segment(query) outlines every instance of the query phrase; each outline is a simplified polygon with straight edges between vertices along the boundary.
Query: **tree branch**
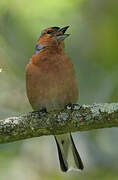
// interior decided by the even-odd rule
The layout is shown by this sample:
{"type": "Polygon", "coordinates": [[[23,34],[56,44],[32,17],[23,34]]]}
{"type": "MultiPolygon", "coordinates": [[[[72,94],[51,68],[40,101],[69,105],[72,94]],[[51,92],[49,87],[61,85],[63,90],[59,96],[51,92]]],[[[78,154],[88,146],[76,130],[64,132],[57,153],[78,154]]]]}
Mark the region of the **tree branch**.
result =
{"type": "Polygon", "coordinates": [[[25,115],[23,115],[15,117],[10,117],[6,119],[2,120],[0,120],[0,143],[5,143],[28,138],[37,137],[44,135],[48,135],[61,134],[69,132],[84,131],[86,131],[94,129],[105,128],[114,127],[118,127],[118,103],[107,103],[103,104],[83,105],[82,106],[78,105],[74,105],[73,108],[72,108],[68,106],[64,109],[60,111],[55,110],[47,113],[43,112],[32,112],[25,115]]]}

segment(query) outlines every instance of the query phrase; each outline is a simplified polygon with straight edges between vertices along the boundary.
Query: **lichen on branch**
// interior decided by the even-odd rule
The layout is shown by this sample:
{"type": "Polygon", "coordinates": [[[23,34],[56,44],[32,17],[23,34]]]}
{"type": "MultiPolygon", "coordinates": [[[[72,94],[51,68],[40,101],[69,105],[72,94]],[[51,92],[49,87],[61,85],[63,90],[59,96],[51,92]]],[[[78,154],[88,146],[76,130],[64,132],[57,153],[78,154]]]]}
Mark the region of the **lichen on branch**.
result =
{"type": "Polygon", "coordinates": [[[73,105],[73,108],[69,106],[68,106],[64,109],[60,111],[56,110],[48,112],[31,112],[24,115],[14,117],[10,117],[2,120],[0,120],[0,143],[5,143],[34,137],[38,137],[44,135],[51,135],[67,133],[68,132],[85,131],[102,128],[118,127],[118,103],[104,103],[104,104],[82,105],[83,106],[77,105],[73,105]]]}

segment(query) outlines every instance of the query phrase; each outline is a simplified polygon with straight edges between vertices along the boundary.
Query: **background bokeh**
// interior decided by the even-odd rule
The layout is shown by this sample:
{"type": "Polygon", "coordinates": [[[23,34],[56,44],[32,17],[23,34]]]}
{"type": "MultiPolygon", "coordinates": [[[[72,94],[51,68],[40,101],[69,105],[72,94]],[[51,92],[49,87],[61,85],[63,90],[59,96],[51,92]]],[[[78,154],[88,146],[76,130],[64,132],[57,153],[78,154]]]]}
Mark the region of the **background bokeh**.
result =
{"type": "MultiPolygon", "coordinates": [[[[66,41],[66,51],[72,59],[74,64],[79,85],[79,91],[80,95],[79,102],[80,104],[89,103],[89,104],[103,102],[118,102],[118,0],[35,0],[31,1],[27,0],[0,0],[0,70],[2,67],[2,72],[0,72],[0,119],[4,118],[22,113],[28,112],[32,110],[27,99],[25,89],[25,67],[29,60],[33,55],[35,44],[40,35],[40,32],[44,29],[51,26],[61,26],[70,25],[70,29],[67,31],[72,34],[66,41]]],[[[66,174],[59,171],[59,166],[55,143],[53,136],[42,137],[6,144],[0,145],[0,180],[64,180],[68,179],[73,180],[91,180],[93,179],[114,180],[118,179],[118,131],[115,127],[111,129],[105,129],[88,132],[74,133],[73,136],[82,158],[85,165],[85,170],[82,172],[76,172],[72,171],[66,174]]]]}

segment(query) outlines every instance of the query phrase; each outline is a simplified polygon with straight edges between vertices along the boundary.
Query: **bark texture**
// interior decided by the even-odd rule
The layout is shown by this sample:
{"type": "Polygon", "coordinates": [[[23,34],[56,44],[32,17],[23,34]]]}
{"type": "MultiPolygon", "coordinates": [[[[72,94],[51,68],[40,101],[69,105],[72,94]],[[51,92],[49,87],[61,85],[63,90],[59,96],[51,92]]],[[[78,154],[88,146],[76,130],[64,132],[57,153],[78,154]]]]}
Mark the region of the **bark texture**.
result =
{"type": "Polygon", "coordinates": [[[118,127],[118,103],[104,103],[104,104],[82,105],[83,106],[77,105],[73,105],[73,108],[69,106],[68,106],[64,109],[60,111],[55,110],[47,113],[43,112],[35,112],[27,113],[27,114],[15,117],[10,117],[6,119],[0,120],[0,143],[5,143],[28,138],[37,137],[44,135],[52,135],[61,134],[69,132],[84,131],[86,131],[94,129],[107,128],[114,127],[118,127]]]}

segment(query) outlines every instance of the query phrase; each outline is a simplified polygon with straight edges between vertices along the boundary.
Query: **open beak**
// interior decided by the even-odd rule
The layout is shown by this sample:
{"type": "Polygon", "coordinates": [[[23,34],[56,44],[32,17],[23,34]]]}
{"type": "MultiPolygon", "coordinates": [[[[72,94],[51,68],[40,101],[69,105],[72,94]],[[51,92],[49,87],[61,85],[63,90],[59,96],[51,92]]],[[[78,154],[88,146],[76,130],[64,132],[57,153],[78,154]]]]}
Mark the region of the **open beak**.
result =
{"type": "Polygon", "coordinates": [[[57,40],[63,40],[69,36],[71,34],[65,34],[66,30],[70,27],[69,26],[65,26],[65,27],[60,28],[57,32],[56,36],[57,40]]]}

